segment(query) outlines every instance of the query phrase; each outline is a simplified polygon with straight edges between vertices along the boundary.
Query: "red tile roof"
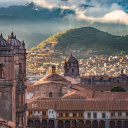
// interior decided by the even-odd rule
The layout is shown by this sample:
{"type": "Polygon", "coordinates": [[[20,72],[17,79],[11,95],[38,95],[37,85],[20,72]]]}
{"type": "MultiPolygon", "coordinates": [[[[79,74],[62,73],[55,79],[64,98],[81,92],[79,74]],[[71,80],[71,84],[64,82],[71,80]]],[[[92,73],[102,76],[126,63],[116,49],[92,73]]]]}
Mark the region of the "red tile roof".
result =
{"type": "Polygon", "coordinates": [[[119,99],[117,100],[121,99],[124,100],[122,99],[127,99],[128,97],[128,92],[96,92],[95,91],[94,96],[93,98],[99,100],[108,100],[119,99]]]}
{"type": "Polygon", "coordinates": [[[39,110],[40,110],[52,108],[56,110],[57,111],[59,111],[64,110],[62,111],[68,110],[66,111],[70,110],[71,111],[75,110],[79,111],[77,110],[95,111],[110,111],[108,110],[112,111],[113,109],[113,111],[117,110],[121,111],[123,110],[127,111],[128,109],[128,100],[92,100],[76,99],[55,99],[51,100],[52,99],[48,100],[39,100],[28,103],[28,106],[27,106],[29,110],[31,109],[36,110],[34,109],[39,110]],[[34,108],[32,104],[36,104],[37,106],[34,108]]]}

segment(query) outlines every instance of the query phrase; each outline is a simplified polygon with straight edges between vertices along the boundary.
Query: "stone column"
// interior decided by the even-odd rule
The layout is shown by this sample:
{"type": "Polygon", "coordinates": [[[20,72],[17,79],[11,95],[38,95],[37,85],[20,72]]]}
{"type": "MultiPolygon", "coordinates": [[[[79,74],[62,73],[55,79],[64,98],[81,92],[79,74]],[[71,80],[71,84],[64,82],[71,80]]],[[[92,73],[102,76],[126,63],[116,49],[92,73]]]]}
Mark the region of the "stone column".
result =
{"type": "Polygon", "coordinates": [[[42,120],[40,118],[40,128],[42,128],[42,120]]]}
{"type": "Polygon", "coordinates": [[[54,128],[58,128],[58,121],[56,120],[54,120],[54,128]]]}
{"type": "Polygon", "coordinates": [[[70,128],[72,128],[72,121],[70,119],[70,128]]]}
{"type": "Polygon", "coordinates": [[[49,120],[47,118],[47,128],[48,128],[49,124],[49,120]]]}
{"type": "Polygon", "coordinates": [[[86,128],[86,120],[84,120],[84,128],[86,128]]]}
{"type": "Polygon", "coordinates": [[[64,128],[65,128],[65,121],[63,121],[63,124],[64,128]]]}
{"type": "Polygon", "coordinates": [[[77,122],[77,128],[79,128],[79,121],[77,119],[76,124],[77,122]]]}
{"type": "Polygon", "coordinates": [[[106,121],[105,119],[105,128],[109,128],[109,122],[111,122],[107,119],[106,121]]]}
{"type": "Polygon", "coordinates": [[[33,121],[33,128],[35,128],[35,118],[33,121]]]}

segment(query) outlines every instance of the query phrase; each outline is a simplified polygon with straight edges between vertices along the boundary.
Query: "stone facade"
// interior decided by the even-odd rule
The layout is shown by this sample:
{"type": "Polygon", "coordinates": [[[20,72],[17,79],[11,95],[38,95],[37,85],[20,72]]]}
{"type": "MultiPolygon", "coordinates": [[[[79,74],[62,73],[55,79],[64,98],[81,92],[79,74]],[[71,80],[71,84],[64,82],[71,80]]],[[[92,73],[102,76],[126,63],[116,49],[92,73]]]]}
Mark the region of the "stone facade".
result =
{"type": "Polygon", "coordinates": [[[68,89],[71,85],[71,82],[68,81],[63,77],[55,73],[54,73],[47,75],[43,78],[42,78],[38,81],[34,83],[34,96],[39,96],[43,95],[47,97],[60,97],[67,93],[68,89]]]}
{"type": "Polygon", "coordinates": [[[13,34],[13,31],[10,36],[9,35],[7,40],[6,41],[3,37],[1,33],[0,38],[0,97],[1,103],[0,110],[1,108],[0,114],[1,118],[5,119],[6,120],[11,121],[17,124],[17,126],[21,125],[25,125],[25,116],[26,116],[25,112],[26,108],[25,99],[25,91],[26,87],[24,83],[24,82],[26,79],[26,51],[24,42],[20,42],[13,34]]]}
{"type": "Polygon", "coordinates": [[[71,56],[65,61],[64,68],[64,76],[71,77],[71,78],[75,78],[79,79],[80,78],[79,69],[79,64],[75,57],[73,57],[72,53],[71,56]]]}

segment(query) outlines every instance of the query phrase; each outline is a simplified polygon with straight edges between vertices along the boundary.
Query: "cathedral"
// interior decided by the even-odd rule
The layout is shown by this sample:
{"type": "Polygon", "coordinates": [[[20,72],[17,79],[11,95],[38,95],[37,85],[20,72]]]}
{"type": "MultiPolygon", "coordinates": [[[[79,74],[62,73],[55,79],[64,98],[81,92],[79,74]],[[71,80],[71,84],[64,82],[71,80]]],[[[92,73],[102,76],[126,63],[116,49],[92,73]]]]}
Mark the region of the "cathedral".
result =
{"type": "Polygon", "coordinates": [[[8,121],[10,121],[16,124],[16,127],[22,126],[25,127],[26,122],[26,113],[25,94],[26,86],[24,83],[26,80],[26,52],[24,40],[23,42],[19,41],[13,33],[12,31],[11,35],[9,35],[7,40],[4,39],[2,33],[0,36],[0,99],[1,103],[0,108],[0,118],[2,118],[8,121]]]}

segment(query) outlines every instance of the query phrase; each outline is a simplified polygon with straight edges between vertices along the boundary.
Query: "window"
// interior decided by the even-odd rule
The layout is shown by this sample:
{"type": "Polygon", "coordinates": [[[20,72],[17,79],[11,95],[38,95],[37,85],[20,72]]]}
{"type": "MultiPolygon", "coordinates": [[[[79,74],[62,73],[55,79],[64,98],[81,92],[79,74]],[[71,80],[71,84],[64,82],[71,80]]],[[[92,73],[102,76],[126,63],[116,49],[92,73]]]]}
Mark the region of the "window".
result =
{"type": "Polygon", "coordinates": [[[66,73],[68,73],[69,69],[67,67],[66,69],[66,73]]]}
{"type": "Polygon", "coordinates": [[[73,117],[76,117],[76,113],[73,113],[73,117]]]}
{"type": "Polygon", "coordinates": [[[91,118],[91,113],[89,113],[91,112],[87,113],[88,118],[91,118]]]}
{"type": "Polygon", "coordinates": [[[46,115],[46,111],[42,111],[42,115],[46,115]]]}
{"type": "Polygon", "coordinates": [[[68,117],[69,114],[67,113],[65,113],[65,117],[68,117]]]}
{"type": "Polygon", "coordinates": [[[59,117],[63,117],[63,113],[59,113],[59,117]]]}
{"type": "Polygon", "coordinates": [[[29,117],[31,113],[30,112],[29,110],[29,117]]]}
{"type": "Polygon", "coordinates": [[[79,113],[79,117],[83,117],[83,113],[79,113]]]}
{"type": "Polygon", "coordinates": [[[122,116],[122,113],[120,112],[118,112],[118,116],[122,116]]]}
{"type": "Polygon", "coordinates": [[[111,116],[114,117],[115,115],[115,113],[113,112],[111,112],[111,116]]]}
{"type": "Polygon", "coordinates": [[[104,112],[102,112],[102,118],[105,118],[106,117],[106,113],[104,112]]]}
{"type": "Polygon", "coordinates": [[[74,73],[74,68],[72,68],[72,73],[74,73]]]}
{"type": "Polygon", "coordinates": [[[50,92],[49,95],[49,97],[52,97],[52,92],[50,92]]]}
{"type": "Polygon", "coordinates": [[[49,114],[51,114],[51,111],[49,111],[49,114]]]}
{"type": "Polygon", "coordinates": [[[3,64],[0,64],[0,79],[4,79],[4,69],[5,69],[3,64]]]}
{"type": "Polygon", "coordinates": [[[126,112],[126,116],[128,117],[128,112],[126,112]]]}
{"type": "Polygon", "coordinates": [[[97,113],[93,113],[93,118],[97,118],[97,113]]]}

